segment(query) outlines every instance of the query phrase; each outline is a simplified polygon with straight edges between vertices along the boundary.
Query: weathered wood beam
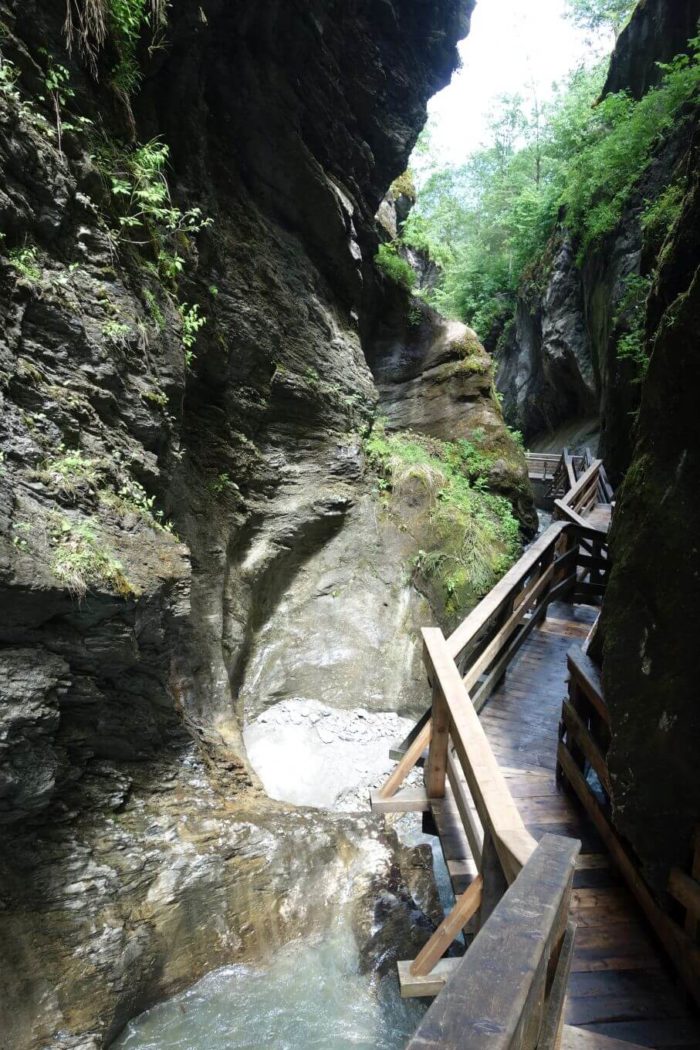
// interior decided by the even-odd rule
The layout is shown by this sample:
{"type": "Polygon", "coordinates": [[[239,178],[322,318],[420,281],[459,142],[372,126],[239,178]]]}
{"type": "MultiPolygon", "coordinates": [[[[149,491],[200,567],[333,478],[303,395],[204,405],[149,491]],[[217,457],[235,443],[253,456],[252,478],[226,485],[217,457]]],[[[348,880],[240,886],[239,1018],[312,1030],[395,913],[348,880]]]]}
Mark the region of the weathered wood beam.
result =
{"type": "Polygon", "coordinates": [[[527,832],[491,748],[483,728],[445,640],[439,628],[424,628],[422,632],[425,645],[425,654],[440,682],[451,720],[451,732],[455,750],[484,828],[492,834],[506,874],[512,879],[518,872],[514,869],[526,861],[535,847],[535,841],[527,832]]]}
{"type": "Polygon", "coordinates": [[[399,788],[415,764],[430,740],[432,726],[429,720],[413,741],[383,786],[379,790],[377,797],[381,799],[391,798],[399,788]]]}
{"type": "Polygon", "coordinates": [[[610,778],[605,757],[578,713],[569,701],[565,700],[562,707],[562,715],[567,730],[590,764],[595,771],[603,787],[610,797],[612,791],[610,778]]]}
{"type": "Polygon", "coordinates": [[[428,975],[435,964],[447,951],[464,926],[472,917],[480,907],[483,887],[483,879],[479,874],[469,887],[456,901],[455,905],[436,930],[410,966],[410,974],[414,977],[428,975]]]}
{"type": "Polygon", "coordinates": [[[382,798],[378,790],[370,791],[370,800],[372,812],[380,813],[427,812],[430,807],[428,796],[424,787],[413,787],[400,790],[389,798],[382,798]]]}
{"type": "Polygon", "coordinates": [[[659,907],[601,808],[595,796],[564,744],[559,743],[557,757],[564,774],[599,832],[615,864],[625,879],[671,960],[675,965],[696,1002],[700,1003],[700,947],[659,907]]]}
{"type": "Polygon", "coordinates": [[[414,960],[397,961],[397,967],[401,998],[418,997],[433,997],[438,995],[442,990],[457,966],[461,961],[461,957],[449,957],[438,960],[429,974],[422,976],[415,976],[410,973],[410,968],[414,960]]]}
{"type": "Polygon", "coordinates": [[[543,1015],[548,963],[558,946],[562,921],[567,914],[578,841],[546,834],[515,882],[511,885],[455,970],[439,996],[433,1001],[406,1050],[455,1050],[467,1047],[471,1050],[534,1050],[543,1015]]]}

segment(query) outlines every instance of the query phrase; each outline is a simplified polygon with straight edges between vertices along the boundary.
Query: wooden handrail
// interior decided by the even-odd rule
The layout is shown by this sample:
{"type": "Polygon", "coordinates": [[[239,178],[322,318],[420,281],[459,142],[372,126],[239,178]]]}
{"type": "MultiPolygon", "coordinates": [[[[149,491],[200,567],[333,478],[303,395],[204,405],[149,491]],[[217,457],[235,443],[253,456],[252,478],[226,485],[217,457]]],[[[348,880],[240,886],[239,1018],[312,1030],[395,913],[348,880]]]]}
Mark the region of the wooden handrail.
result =
{"type": "Polygon", "coordinates": [[[434,684],[434,699],[438,691],[448,717],[448,731],[432,732],[427,778],[437,770],[441,771],[428,792],[431,798],[436,784],[443,795],[447,768],[449,744],[451,740],[477,810],[484,832],[492,836],[504,873],[511,883],[534,849],[536,842],[527,831],[485,733],[441,630],[437,628],[424,628],[422,632],[424,643],[426,664],[432,672],[434,684]]]}
{"type": "Polygon", "coordinates": [[[523,1050],[556,1046],[547,1036],[558,1031],[566,983],[562,976],[570,961],[572,936],[566,937],[570,895],[579,842],[562,836],[545,835],[516,879],[494,909],[439,996],[433,1001],[406,1050],[442,1050],[446,1047],[460,1047],[469,1050],[509,1050],[516,1045],[523,1050]]]}
{"type": "MultiPolygon", "coordinates": [[[[584,587],[599,588],[609,565],[603,548],[604,536],[577,513],[598,495],[597,460],[574,482],[561,505],[573,520],[555,521],[446,640],[440,628],[423,628],[424,660],[432,690],[432,706],[402,745],[398,764],[382,788],[372,793],[373,808],[384,813],[431,809],[445,796],[448,783],[480,874],[467,892],[458,896],[455,906],[415,960],[398,964],[401,981],[410,983],[410,994],[423,994],[436,967],[444,974],[448,960],[439,961],[456,934],[478,910],[478,925],[483,928],[508,886],[516,882],[536,851],[536,842],[524,824],[477,714],[525,637],[543,616],[550,601],[584,587]],[[395,794],[428,747],[423,790],[411,788],[395,794]],[[576,506],[567,503],[572,492],[576,506]]],[[[569,478],[573,475],[573,458],[566,452],[558,462],[569,478]]],[[[575,711],[566,713],[571,731],[579,731],[575,711]]],[[[603,768],[596,753],[589,747],[598,767],[603,768]]]]}
{"type": "Polygon", "coordinates": [[[453,659],[457,660],[463,651],[485,625],[502,609],[505,604],[520,588],[523,582],[545,553],[554,548],[561,535],[569,528],[568,522],[556,522],[551,525],[539,539],[535,541],[525,553],[490,592],[452,633],[446,641],[453,659]]]}

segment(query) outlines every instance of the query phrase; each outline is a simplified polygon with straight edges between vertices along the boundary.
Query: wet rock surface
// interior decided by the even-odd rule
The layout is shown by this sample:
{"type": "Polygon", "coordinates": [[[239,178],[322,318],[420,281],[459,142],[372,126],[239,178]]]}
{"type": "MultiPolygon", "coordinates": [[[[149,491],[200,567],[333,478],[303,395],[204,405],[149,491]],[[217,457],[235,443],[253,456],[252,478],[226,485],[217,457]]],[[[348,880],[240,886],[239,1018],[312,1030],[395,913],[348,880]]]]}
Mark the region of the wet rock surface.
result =
{"type": "Polygon", "coordinates": [[[603,680],[612,723],[612,739],[608,759],[613,787],[613,818],[639,859],[643,872],[661,899],[665,900],[669,869],[674,864],[688,871],[692,830],[697,818],[697,776],[696,747],[698,723],[695,646],[700,595],[697,535],[700,432],[697,405],[698,382],[697,328],[700,317],[700,271],[697,248],[697,231],[700,226],[700,187],[696,176],[673,234],[669,239],[649,303],[647,318],[649,369],[643,388],[633,461],[617,501],[610,541],[614,565],[603,606],[602,623],[604,641],[603,680]]]}
{"type": "Polygon", "coordinates": [[[392,713],[371,713],[364,709],[336,710],[312,700],[288,700],[275,704],[250,723],[244,731],[244,739],[249,759],[270,798],[332,810],[357,812],[367,807],[370,789],[381,786],[395,764],[389,757],[390,748],[405,737],[415,723],[392,713]]]}
{"type": "MultiPolygon", "coordinates": [[[[375,210],[389,182],[402,171],[425,116],[425,99],[447,81],[456,60],[455,41],[467,31],[470,3],[375,5],[177,3],[172,7],[164,46],[150,57],[132,112],[65,47],[61,5],[0,1],[1,53],[18,71],[17,91],[0,93],[0,671],[1,972],[4,989],[0,1027],[12,1048],[103,1046],[133,1014],[220,964],[256,957],[329,917],[357,874],[358,885],[395,864],[377,821],[298,811],[265,799],[242,746],[239,691],[255,661],[257,640],[308,560],[366,512],[360,433],[374,412],[378,394],[364,355],[363,323],[374,282],[375,210]],[[64,118],[98,120],[110,145],[126,151],[159,135],[170,146],[169,187],[180,208],[198,207],[213,220],[190,247],[176,297],[151,252],[113,247],[119,220],[91,138],[66,128],[60,150],[50,101],[41,102],[48,58],[67,68],[73,91],[64,118]],[[189,360],[184,353],[180,303],[198,303],[207,320],[189,360]]],[[[382,602],[370,664],[377,669],[405,620],[406,593],[397,581],[398,551],[376,565],[383,582],[369,589],[366,605],[382,602]]],[[[411,691],[413,672],[396,664],[381,680],[382,706],[399,708],[411,691]]],[[[350,702],[339,670],[334,703],[370,709],[364,684],[350,702]]],[[[346,548],[357,559],[357,537],[346,548]]]]}

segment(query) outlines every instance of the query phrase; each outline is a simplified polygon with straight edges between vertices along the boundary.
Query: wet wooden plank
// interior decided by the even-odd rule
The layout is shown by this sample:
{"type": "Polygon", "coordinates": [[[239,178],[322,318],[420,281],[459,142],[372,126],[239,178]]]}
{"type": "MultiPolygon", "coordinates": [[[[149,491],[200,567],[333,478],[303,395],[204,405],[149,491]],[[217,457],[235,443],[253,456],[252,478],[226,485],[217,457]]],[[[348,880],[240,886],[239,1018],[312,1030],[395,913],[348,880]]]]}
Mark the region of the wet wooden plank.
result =
{"type": "Polygon", "coordinates": [[[645,1050],[645,1048],[625,1042],[605,1037],[598,1034],[565,1024],[562,1033],[561,1050],[645,1050]]]}

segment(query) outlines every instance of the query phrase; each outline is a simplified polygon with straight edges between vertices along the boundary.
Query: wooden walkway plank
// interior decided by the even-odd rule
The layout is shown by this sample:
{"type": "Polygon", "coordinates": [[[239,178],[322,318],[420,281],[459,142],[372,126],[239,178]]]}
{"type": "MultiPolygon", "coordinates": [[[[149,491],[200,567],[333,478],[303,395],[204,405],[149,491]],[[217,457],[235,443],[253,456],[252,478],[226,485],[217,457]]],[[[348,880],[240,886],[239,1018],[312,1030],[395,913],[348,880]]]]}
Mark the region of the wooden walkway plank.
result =
{"type": "MultiPolygon", "coordinates": [[[[567,689],[567,660],[572,644],[588,633],[597,611],[558,603],[549,610],[555,621],[553,631],[546,618],[525,642],[479,717],[528,830],[537,839],[547,830],[580,837],[584,847],[576,862],[571,912],[578,925],[571,964],[562,1048],[573,1050],[634,1050],[634,1046],[700,1046],[700,1025],[692,1011],[667,974],[665,962],[632,895],[612,865],[604,841],[576,800],[556,787],[553,773],[539,764],[555,765],[556,730],[567,689]],[[657,1043],[643,1035],[644,1025],[654,1022],[646,1031],[677,1042],[657,1043]],[[685,1043],[689,1032],[698,1042],[685,1043]]],[[[587,658],[577,649],[574,659],[591,693],[597,692],[599,683],[587,658]]],[[[678,879],[674,887],[682,893],[678,879]]]]}

